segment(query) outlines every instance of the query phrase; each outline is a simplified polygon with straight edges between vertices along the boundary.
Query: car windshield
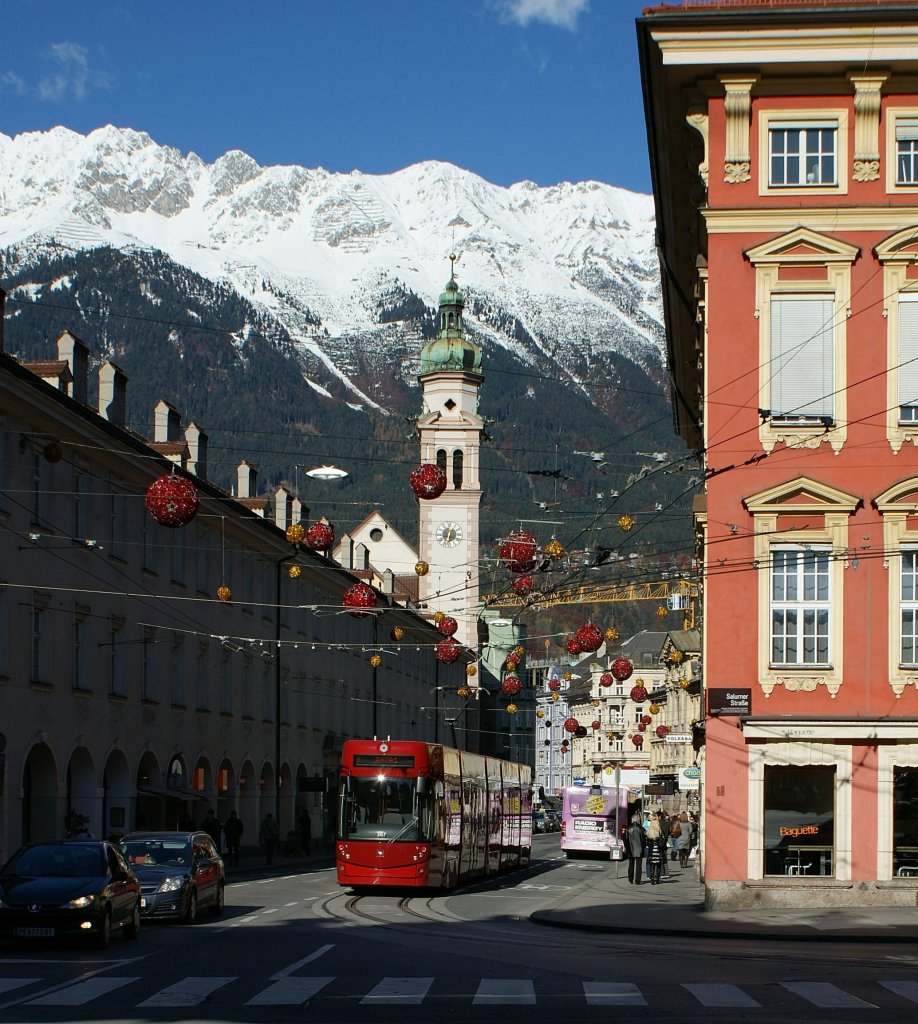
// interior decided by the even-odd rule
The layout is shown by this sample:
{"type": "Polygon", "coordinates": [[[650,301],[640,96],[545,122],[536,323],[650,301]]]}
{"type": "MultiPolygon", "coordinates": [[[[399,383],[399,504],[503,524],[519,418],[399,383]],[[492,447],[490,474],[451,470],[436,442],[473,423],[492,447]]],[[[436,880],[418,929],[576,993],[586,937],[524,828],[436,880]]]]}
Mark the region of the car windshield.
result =
{"type": "Polygon", "coordinates": [[[188,865],[191,859],[189,843],[184,839],[156,838],[141,839],[124,841],[120,846],[131,867],[160,866],[179,867],[188,865]]]}
{"type": "Polygon", "coordinates": [[[59,844],[57,845],[37,846],[24,849],[7,864],[3,874],[25,877],[92,877],[104,875],[107,870],[107,864],[102,848],[97,846],[59,844]]]}

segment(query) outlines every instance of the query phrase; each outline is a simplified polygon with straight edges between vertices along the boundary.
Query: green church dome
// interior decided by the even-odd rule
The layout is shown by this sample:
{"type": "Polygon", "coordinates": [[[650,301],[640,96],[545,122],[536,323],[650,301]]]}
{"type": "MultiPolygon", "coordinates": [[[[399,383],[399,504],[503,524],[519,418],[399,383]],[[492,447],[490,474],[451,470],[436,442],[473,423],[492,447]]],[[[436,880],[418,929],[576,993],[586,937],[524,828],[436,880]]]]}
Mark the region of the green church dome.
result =
{"type": "Polygon", "coordinates": [[[463,323],[464,297],[452,273],[439,299],[439,316],[437,337],[423,346],[420,355],[420,375],[441,371],[463,371],[482,374],[481,368],[482,356],[480,348],[472,341],[465,337],[463,323]]]}

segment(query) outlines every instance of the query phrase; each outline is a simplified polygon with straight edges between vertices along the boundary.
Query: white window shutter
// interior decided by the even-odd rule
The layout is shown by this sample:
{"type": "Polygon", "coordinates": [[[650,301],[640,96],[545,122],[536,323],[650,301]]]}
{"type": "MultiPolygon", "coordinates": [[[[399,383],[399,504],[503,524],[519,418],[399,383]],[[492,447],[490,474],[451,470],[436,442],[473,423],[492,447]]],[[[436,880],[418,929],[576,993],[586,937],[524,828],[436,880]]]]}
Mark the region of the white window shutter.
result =
{"type": "Polygon", "coordinates": [[[918,405],[918,300],[907,301],[903,299],[899,303],[898,396],[899,406],[918,405]]]}
{"type": "Polygon", "coordinates": [[[830,296],[788,296],[772,296],[771,303],[771,320],[770,409],[773,418],[834,417],[835,403],[834,334],[834,299],[830,296]]]}

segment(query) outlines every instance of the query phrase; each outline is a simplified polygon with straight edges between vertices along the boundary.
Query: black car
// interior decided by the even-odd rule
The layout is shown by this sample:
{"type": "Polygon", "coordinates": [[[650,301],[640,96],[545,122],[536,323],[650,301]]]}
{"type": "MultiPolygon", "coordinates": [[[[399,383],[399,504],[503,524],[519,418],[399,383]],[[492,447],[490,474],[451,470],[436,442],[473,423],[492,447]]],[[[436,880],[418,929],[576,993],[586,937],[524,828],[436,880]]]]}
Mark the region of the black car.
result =
{"type": "Polygon", "coordinates": [[[140,880],[141,894],[141,914],[147,917],[179,918],[190,925],[196,921],[199,909],[207,907],[214,916],[222,914],[224,907],[225,870],[224,863],[211,837],[205,832],[163,831],[159,832],[133,832],[123,837],[120,842],[123,853],[140,880]]]}
{"type": "Polygon", "coordinates": [[[547,829],[546,821],[544,813],[540,811],[532,811],[532,832],[538,834],[545,833],[547,829]]]}
{"type": "Polygon", "coordinates": [[[120,929],[127,938],[136,938],[140,928],[140,885],[118,848],[107,842],[87,840],[31,843],[19,849],[0,871],[0,934],[15,939],[85,937],[103,949],[108,945],[113,930],[120,929]]]}

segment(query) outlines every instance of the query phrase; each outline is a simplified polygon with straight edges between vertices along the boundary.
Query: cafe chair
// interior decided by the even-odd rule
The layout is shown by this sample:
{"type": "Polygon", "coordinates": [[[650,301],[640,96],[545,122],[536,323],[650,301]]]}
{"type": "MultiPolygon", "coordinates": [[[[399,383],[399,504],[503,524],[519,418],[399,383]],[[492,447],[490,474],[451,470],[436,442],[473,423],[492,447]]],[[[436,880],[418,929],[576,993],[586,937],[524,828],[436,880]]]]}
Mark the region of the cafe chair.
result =
{"type": "Polygon", "coordinates": [[[785,875],[797,875],[806,874],[809,868],[813,866],[811,861],[806,863],[790,863],[785,866],[785,875]]]}

